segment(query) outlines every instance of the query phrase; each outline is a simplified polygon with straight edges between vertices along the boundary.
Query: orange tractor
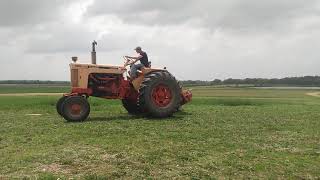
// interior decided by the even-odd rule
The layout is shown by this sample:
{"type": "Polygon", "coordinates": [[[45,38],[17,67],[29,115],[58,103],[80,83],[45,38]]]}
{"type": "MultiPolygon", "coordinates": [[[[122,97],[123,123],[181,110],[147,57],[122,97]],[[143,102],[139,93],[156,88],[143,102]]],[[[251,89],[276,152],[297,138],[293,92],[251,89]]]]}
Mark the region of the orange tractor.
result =
{"type": "Polygon", "coordinates": [[[73,63],[70,64],[71,76],[71,84],[72,88],[70,93],[64,94],[58,101],[56,105],[57,112],[65,119],[68,121],[83,121],[89,116],[90,110],[90,106],[87,100],[90,96],[108,99],[118,99],[122,100],[122,104],[129,114],[139,115],[140,114],[158,118],[162,118],[170,116],[177,112],[182,105],[192,100],[192,93],[188,90],[183,90],[179,83],[172,74],[165,69],[160,69],[148,67],[140,69],[139,74],[134,80],[130,80],[126,68],[132,61],[132,59],[124,57],[125,61],[124,66],[96,65],[96,55],[95,46],[98,44],[94,41],[92,44],[92,50],[91,54],[92,62],[91,64],[81,64],[77,63],[77,57],[72,57],[73,63]]]}

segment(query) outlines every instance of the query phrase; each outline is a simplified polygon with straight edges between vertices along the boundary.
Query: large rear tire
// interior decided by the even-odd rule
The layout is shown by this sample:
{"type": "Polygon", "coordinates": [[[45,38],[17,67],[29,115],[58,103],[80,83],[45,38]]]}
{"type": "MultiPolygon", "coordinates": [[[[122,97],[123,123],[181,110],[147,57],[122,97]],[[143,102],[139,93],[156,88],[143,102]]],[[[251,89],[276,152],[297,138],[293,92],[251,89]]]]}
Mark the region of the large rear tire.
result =
{"type": "Polygon", "coordinates": [[[127,110],[129,114],[136,115],[140,114],[141,112],[137,103],[137,101],[127,99],[123,99],[122,101],[123,107],[127,110]]]}
{"type": "Polygon", "coordinates": [[[139,92],[140,92],[138,102],[139,108],[144,112],[153,117],[159,118],[163,118],[171,116],[179,109],[181,100],[181,91],[180,86],[176,79],[169,72],[165,71],[155,71],[157,72],[152,72],[146,75],[144,80],[141,85],[139,92]]]}
{"type": "Polygon", "coordinates": [[[62,104],[65,100],[67,97],[68,96],[64,96],[62,97],[57,101],[56,106],[57,113],[61,116],[62,116],[62,104]]]}
{"type": "Polygon", "coordinates": [[[90,106],[86,98],[85,98],[81,96],[71,96],[67,98],[66,98],[62,104],[62,116],[68,121],[76,122],[77,121],[84,121],[89,116],[90,112],[90,106]]]}

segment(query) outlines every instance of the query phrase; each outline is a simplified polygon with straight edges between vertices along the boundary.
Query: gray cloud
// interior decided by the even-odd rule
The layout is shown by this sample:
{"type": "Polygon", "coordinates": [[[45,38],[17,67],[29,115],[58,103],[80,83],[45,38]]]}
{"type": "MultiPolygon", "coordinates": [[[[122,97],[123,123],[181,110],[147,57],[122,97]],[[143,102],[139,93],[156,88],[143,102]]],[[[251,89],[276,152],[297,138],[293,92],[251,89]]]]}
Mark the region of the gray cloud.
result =
{"type": "Polygon", "coordinates": [[[62,0],[48,0],[50,1],[42,0],[34,0],[30,1],[22,0],[2,0],[0,3],[0,26],[15,26],[34,25],[40,23],[57,19],[57,17],[61,15],[63,9],[69,2],[62,0]]]}
{"type": "Polygon", "coordinates": [[[233,30],[238,29],[242,30],[245,29],[253,29],[254,30],[267,28],[286,27],[295,18],[312,14],[319,15],[319,2],[316,0],[303,1],[305,0],[270,0],[266,1],[248,0],[229,0],[223,1],[201,0],[190,0],[186,1],[180,0],[173,1],[169,0],[156,1],[142,0],[127,0],[111,1],[97,0],[88,10],[88,15],[98,15],[113,14],[123,19],[126,23],[133,24],[164,25],[172,25],[192,22],[199,26],[199,25],[210,28],[224,28],[233,30]]]}
{"type": "Polygon", "coordinates": [[[83,52],[88,50],[90,46],[89,42],[96,38],[96,32],[91,32],[85,29],[85,27],[79,24],[77,25],[63,25],[59,23],[55,23],[51,24],[47,24],[46,28],[39,30],[33,28],[32,33],[26,36],[27,39],[26,50],[27,53],[38,53],[42,54],[63,53],[72,52],[76,53],[83,52]],[[64,28],[55,28],[62,26],[64,28]],[[34,33],[35,35],[31,35],[34,33]]]}
{"type": "Polygon", "coordinates": [[[167,0],[158,1],[142,0],[119,0],[115,1],[105,0],[88,0],[74,1],[60,0],[46,1],[2,0],[0,4],[0,48],[2,52],[0,56],[0,62],[1,66],[0,79],[40,79],[65,80],[69,78],[68,65],[70,57],[75,55],[79,56],[80,62],[89,62],[90,42],[94,39],[98,40],[98,62],[104,64],[122,64],[121,55],[133,54],[133,47],[140,45],[147,51],[155,67],[166,67],[180,79],[202,79],[209,80],[214,78],[243,77],[275,77],[309,75],[317,75],[320,64],[318,50],[320,39],[320,1],[312,0],[305,1],[301,0],[228,0],[224,1],[206,0],[171,1],[167,0]],[[17,69],[18,73],[11,74],[11,68],[17,69]]]}

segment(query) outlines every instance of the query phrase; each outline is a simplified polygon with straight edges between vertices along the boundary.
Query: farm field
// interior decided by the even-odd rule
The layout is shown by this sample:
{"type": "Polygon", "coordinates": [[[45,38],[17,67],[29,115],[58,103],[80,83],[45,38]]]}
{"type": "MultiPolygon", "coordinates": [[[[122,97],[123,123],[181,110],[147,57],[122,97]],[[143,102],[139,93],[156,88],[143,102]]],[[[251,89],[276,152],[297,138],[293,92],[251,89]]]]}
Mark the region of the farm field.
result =
{"type": "Polygon", "coordinates": [[[119,101],[90,98],[91,114],[87,121],[79,123],[68,123],[58,116],[55,109],[55,104],[59,97],[55,95],[47,96],[14,96],[14,93],[58,93],[67,92],[70,88],[64,86],[46,87],[24,86],[26,87],[0,86],[0,94],[7,94],[0,97],[0,178],[15,178],[66,179],[72,177],[84,179],[107,179],[122,178],[133,179],[150,178],[165,179],[170,178],[187,179],[228,178],[315,179],[320,178],[320,97],[307,95],[320,90],[295,89],[214,88],[210,87],[192,87],[194,96],[193,101],[172,117],[160,120],[128,115],[119,101]]]}
{"type": "Polygon", "coordinates": [[[9,84],[0,84],[0,94],[15,93],[53,93],[68,92],[70,89],[70,87],[65,85],[40,85],[16,84],[15,85],[9,84]]]}

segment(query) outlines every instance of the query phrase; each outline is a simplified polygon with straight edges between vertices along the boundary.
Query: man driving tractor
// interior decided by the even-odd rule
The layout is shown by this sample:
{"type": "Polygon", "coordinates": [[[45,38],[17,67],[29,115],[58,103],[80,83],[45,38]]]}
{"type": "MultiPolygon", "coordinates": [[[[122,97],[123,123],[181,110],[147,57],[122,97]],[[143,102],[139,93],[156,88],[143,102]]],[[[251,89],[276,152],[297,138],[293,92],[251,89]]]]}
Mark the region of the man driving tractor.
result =
{"type": "Polygon", "coordinates": [[[131,74],[130,72],[131,79],[135,79],[137,76],[137,72],[143,67],[150,67],[149,61],[148,60],[148,56],[146,52],[142,51],[141,47],[137,47],[136,46],[135,51],[140,55],[136,57],[126,56],[125,57],[127,58],[132,59],[134,60],[130,63],[131,65],[131,69],[130,67],[131,74]],[[140,64],[135,64],[135,63],[140,60],[140,64]]]}
{"type": "Polygon", "coordinates": [[[72,57],[73,63],[70,64],[71,80],[71,92],[63,95],[57,102],[56,107],[58,114],[68,121],[83,121],[90,115],[90,105],[87,99],[91,96],[107,99],[121,99],[123,106],[129,114],[136,115],[144,115],[159,118],[165,118],[171,116],[180,109],[181,106],[192,100],[192,93],[188,90],[184,90],[176,79],[168,70],[159,68],[151,68],[147,55],[140,47],[134,48],[139,55],[136,57],[124,56],[125,62],[123,66],[113,66],[96,64],[96,55],[95,46],[98,44],[94,41],[92,45],[91,60],[91,64],[81,64],[77,63],[77,57],[72,57]],[[126,80],[127,65],[131,65],[131,78],[126,80]],[[137,70],[139,67],[142,72],[138,77],[137,70]],[[134,65],[138,60],[141,64],[134,65]]]}

